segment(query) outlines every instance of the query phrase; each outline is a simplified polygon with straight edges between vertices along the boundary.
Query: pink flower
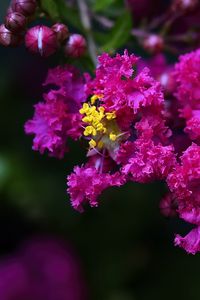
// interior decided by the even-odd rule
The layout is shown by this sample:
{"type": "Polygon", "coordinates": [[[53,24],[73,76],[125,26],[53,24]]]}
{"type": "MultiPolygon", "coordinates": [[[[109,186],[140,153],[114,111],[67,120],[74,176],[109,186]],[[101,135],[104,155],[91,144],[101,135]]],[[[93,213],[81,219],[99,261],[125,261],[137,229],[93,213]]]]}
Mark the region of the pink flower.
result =
{"type": "Polygon", "coordinates": [[[120,186],[125,183],[125,179],[118,171],[113,174],[107,173],[102,173],[98,171],[95,167],[89,167],[85,166],[81,167],[76,166],[73,173],[67,177],[68,185],[68,193],[70,193],[72,206],[78,211],[83,212],[83,208],[84,204],[88,202],[91,207],[98,207],[98,202],[97,198],[102,192],[104,190],[109,187],[114,186],[120,186]]]}
{"type": "MultiPolygon", "coordinates": [[[[187,222],[200,226],[200,191],[199,187],[200,179],[200,146],[193,143],[189,148],[185,151],[180,159],[180,164],[176,164],[174,170],[168,175],[167,182],[170,189],[174,196],[177,200],[178,210],[179,216],[187,222]]],[[[187,236],[183,238],[177,235],[175,240],[175,244],[180,246],[184,248],[187,252],[194,254],[200,250],[199,245],[199,226],[197,228],[191,231],[187,236]]]]}
{"type": "Polygon", "coordinates": [[[186,126],[184,131],[188,134],[191,139],[194,140],[199,143],[200,141],[200,110],[198,111],[193,111],[193,116],[186,121],[186,126]]]}
{"type": "Polygon", "coordinates": [[[179,61],[176,65],[174,75],[177,81],[177,88],[175,96],[176,96],[181,106],[181,116],[185,118],[186,124],[185,132],[187,132],[192,140],[196,140],[199,141],[200,137],[200,72],[199,68],[200,62],[200,49],[192,52],[184,55],[180,56],[179,61]]]}
{"type": "Polygon", "coordinates": [[[176,235],[175,240],[175,245],[183,248],[189,253],[194,255],[195,254],[200,251],[200,227],[196,227],[196,228],[190,231],[185,237],[181,237],[180,235],[176,235]]]}
{"type": "Polygon", "coordinates": [[[35,113],[33,119],[28,121],[25,125],[25,130],[27,134],[35,134],[33,142],[33,150],[40,151],[41,155],[47,150],[49,151],[51,156],[55,156],[59,158],[62,158],[64,154],[67,150],[66,143],[66,134],[65,121],[67,118],[67,107],[63,100],[58,101],[54,100],[48,101],[48,100],[44,103],[41,102],[35,105],[35,113]]]}
{"type": "Polygon", "coordinates": [[[152,57],[151,59],[147,60],[141,60],[138,62],[138,66],[139,70],[141,70],[145,67],[149,68],[153,77],[160,82],[163,88],[164,88],[164,92],[170,94],[174,91],[175,87],[175,79],[173,75],[173,71],[174,69],[173,65],[168,64],[167,61],[166,57],[161,53],[152,57]]]}
{"type": "Polygon", "coordinates": [[[200,175],[200,146],[193,143],[183,154],[180,159],[182,163],[176,165],[173,171],[168,175],[167,182],[170,189],[175,195],[177,199],[178,199],[182,202],[188,200],[190,204],[200,204],[200,195],[199,191],[200,175]]]}
{"type": "Polygon", "coordinates": [[[53,69],[50,69],[47,75],[47,77],[44,83],[45,87],[47,85],[54,85],[58,87],[60,92],[61,92],[66,99],[65,101],[70,105],[71,103],[71,111],[74,107],[75,111],[80,108],[82,102],[86,101],[86,96],[84,90],[84,81],[80,74],[79,70],[74,67],[70,65],[66,65],[64,66],[59,66],[53,69]]]}
{"type": "Polygon", "coordinates": [[[123,167],[122,172],[129,177],[130,180],[142,183],[145,183],[157,179],[165,179],[173,167],[175,163],[175,156],[173,152],[173,146],[164,146],[160,144],[154,144],[152,140],[147,140],[139,139],[134,142],[135,150],[132,154],[128,161],[123,167]]]}
{"type": "Polygon", "coordinates": [[[175,68],[175,75],[177,79],[178,86],[176,95],[179,100],[182,104],[186,104],[190,105],[193,109],[195,108],[199,108],[199,104],[198,102],[200,98],[200,89],[199,85],[200,81],[200,71],[198,67],[200,62],[200,49],[197,50],[192,52],[184,55],[180,56],[179,61],[176,65],[175,68]]]}
{"type": "Polygon", "coordinates": [[[27,134],[34,134],[35,136],[33,143],[33,149],[38,151],[42,154],[47,150],[51,156],[62,158],[67,150],[66,142],[69,137],[76,140],[80,137],[82,129],[81,128],[81,118],[79,111],[82,102],[85,101],[84,84],[76,69],[66,66],[64,67],[58,67],[49,71],[45,84],[46,85],[53,85],[57,87],[56,89],[51,89],[48,93],[44,95],[44,102],[41,102],[35,105],[35,113],[33,119],[28,121],[25,125],[25,130],[27,134]]]}
{"type": "Polygon", "coordinates": [[[71,248],[59,240],[45,236],[39,236],[25,242],[25,243],[15,255],[0,261],[0,274],[1,278],[0,289],[0,300],[20,300],[24,299],[35,300],[41,300],[45,299],[52,300],[83,300],[87,299],[86,294],[86,287],[79,261],[71,248]]]}
{"type": "Polygon", "coordinates": [[[88,153],[89,161],[84,167],[75,167],[74,172],[68,178],[68,189],[73,207],[79,211],[83,211],[83,204],[87,202],[92,206],[98,206],[98,197],[103,190],[111,186],[119,186],[126,182],[128,179],[139,182],[148,182],[154,179],[165,179],[175,163],[175,157],[173,151],[173,147],[169,145],[168,140],[171,134],[170,130],[166,127],[163,113],[164,103],[163,95],[160,84],[151,77],[147,68],[138,73],[134,69],[138,60],[137,56],[129,55],[126,50],[122,56],[118,54],[113,58],[105,53],[99,57],[99,64],[96,70],[96,77],[92,79],[88,77],[85,87],[90,100],[84,104],[81,110],[83,125],[85,129],[83,133],[85,139],[88,140],[90,145],[88,153]]]}
{"type": "Polygon", "coordinates": [[[129,55],[127,49],[122,56],[118,54],[112,58],[106,52],[99,57],[99,64],[96,70],[96,75],[95,79],[90,81],[86,86],[88,95],[94,95],[92,94],[102,95],[101,101],[104,107],[108,110],[114,110],[118,113],[125,108],[132,110],[132,121],[136,114],[143,111],[143,110],[148,107],[152,110],[161,111],[164,103],[163,96],[160,85],[149,75],[149,69],[145,68],[137,74],[133,67],[135,66],[138,61],[137,57],[133,55],[129,55]]]}

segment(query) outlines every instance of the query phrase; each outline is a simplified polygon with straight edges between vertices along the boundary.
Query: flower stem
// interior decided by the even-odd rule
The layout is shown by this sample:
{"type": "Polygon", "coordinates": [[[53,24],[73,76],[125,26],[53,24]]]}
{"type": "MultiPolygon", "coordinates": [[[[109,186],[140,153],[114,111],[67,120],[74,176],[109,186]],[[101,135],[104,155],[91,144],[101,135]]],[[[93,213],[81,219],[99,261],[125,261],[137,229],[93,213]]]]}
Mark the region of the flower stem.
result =
{"type": "Polygon", "coordinates": [[[97,62],[97,50],[94,39],[92,33],[91,26],[91,22],[88,10],[88,8],[87,4],[85,0],[77,0],[79,10],[82,24],[85,31],[88,43],[88,47],[91,58],[95,66],[96,66],[97,62]]]}

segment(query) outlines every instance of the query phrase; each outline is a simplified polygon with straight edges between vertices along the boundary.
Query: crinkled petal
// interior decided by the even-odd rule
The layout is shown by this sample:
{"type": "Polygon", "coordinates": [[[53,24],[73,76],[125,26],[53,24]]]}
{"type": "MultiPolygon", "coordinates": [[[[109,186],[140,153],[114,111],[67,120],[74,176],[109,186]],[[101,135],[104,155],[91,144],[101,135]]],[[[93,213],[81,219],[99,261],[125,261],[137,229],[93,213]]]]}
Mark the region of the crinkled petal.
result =
{"type": "Polygon", "coordinates": [[[180,247],[187,251],[189,253],[194,255],[195,254],[200,251],[200,227],[197,227],[189,232],[185,237],[181,237],[180,235],[176,235],[175,240],[175,245],[180,247]]]}
{"type": "Polygon", "coordinates": [[[71,202],[73,207],[77,210],[81,212],[83,211],[83,207],[85,203],[89,203],[92,208],[98,206],[98,197],[102,192],[104,190],[109,187],[114,186],[120,186],[125,183],[125,178],[118,172],[113,174],[105,173],[99,173],[95,167],[80,167],[76,166],[72,174],[68,176],[67,180],[68,186],[68,190],[67,190],[71,197],[71,202]]]}

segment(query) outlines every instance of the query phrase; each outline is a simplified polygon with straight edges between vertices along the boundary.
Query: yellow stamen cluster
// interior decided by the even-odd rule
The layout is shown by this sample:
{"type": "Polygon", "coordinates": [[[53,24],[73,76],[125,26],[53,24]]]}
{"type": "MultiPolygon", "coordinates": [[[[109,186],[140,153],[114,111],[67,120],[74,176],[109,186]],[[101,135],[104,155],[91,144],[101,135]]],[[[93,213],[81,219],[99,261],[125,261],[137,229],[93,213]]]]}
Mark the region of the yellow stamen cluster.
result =
{"type": "Polygon", "coordinates": [[[102,121],[105,116],[105,109],[102,107],[96,108],[96,106],[92,105],[93,106],[88,105],[90,104],[84,103],[82,108],[80,111],[81,114],[85,115],[82,120],[84,123],[90,124],[85,128],[84,135],[86,136],[91,135],[96,136],[97,132],[104,133],[106,132],[106,128],[103,123],[102,121]]]}
{"type": "Polygon", "coordinates": [[[93,139],[92,138],[89,142],[89,144],[91,148],[95,148],[97,144],[95,140],[93,139]]]}
{"type": "MultiPolygon", "coordinates": [[[[110,129],[109,122],[116,118],[116,116],[115,112],[105,112],[105,110],[103,106],[96,107],[95,105],[91,105],[87,103],[84,103],[82,108],[79,110],[80,114],[84,115],[82,119],[83,122],[87,124],[87,126],[86,126],[83,134],[86,136],[90,136],[94,137],[89,142],[89,144],[91,148],[95,148],[97,145],[98,149],[103,147],[103,142],[101,141],[101,137],[106,135],[111,141],[115,141],[117,138],[117,136],[114,131],[113,133],[110,129]]],[[[93,95],[91,98],[91,104],[95,104],[96,100],[100,98],[101,97],[97,95],[93,95]]]]}
{"type": "Polygon", "coordinates": [[[113,133],[111,133],[110,132],[109,137],[111,141],[115,141],[117,139],[117,135],[113,133]]]}
{"type": "Polygon", "coordinates": [[[93,95],[90,100],[91,102],[91,104],[95,104],[95,102],[103,97],[103,95],[93,95]]]}

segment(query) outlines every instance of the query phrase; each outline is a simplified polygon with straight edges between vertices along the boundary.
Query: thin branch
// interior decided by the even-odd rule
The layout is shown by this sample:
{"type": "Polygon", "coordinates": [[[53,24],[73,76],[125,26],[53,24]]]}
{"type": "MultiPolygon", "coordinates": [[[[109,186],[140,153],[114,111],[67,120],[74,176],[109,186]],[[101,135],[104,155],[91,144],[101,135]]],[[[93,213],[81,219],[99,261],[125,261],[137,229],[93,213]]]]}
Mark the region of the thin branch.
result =
{"type": "Polygon", "coordinates": [[[110,29],[114,26],[114,22],[113,21],[109,19],[104,16],[92,13],[94,14],[92,15],[95,20],[104,27],[110,29]]]}
{"type": "Polygon", "coordinates": [[[88,8],[87,4],[85,0],[77,0],[78,5],[80,14],[81,20],[84,30],[85,30],[88,42],[88,47],[91,58],[95,66],[97,63],[97,50],[94,39],[92,33],[91,26],[91,22],[88,10],[88,8]]]}

